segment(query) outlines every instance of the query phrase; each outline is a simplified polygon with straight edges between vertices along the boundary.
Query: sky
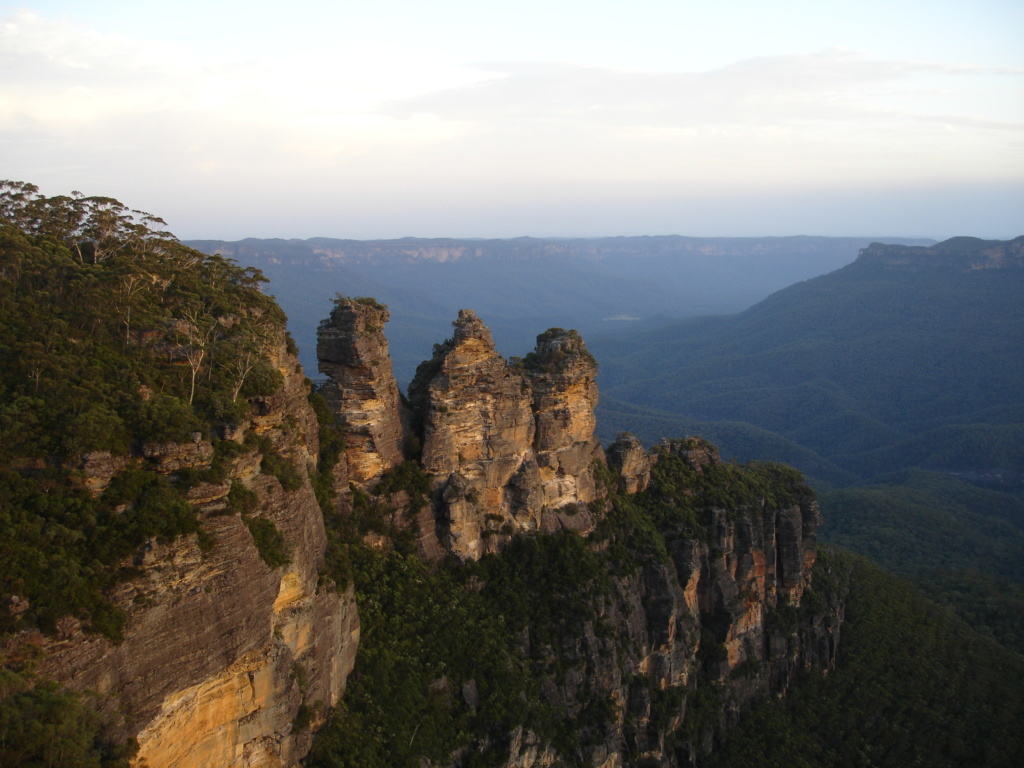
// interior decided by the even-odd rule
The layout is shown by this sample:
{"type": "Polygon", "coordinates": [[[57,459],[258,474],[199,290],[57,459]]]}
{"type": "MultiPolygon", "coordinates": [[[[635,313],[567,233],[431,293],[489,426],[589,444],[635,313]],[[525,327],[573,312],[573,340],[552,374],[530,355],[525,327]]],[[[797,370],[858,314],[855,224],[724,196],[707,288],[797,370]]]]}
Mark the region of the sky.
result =
{"type": "Polygon", "coordinates": [[[303,237],[482,237],[662,234],[749,236],[789,234],[1012,237],[1024,233],[1024,8],[1019,0],[772,2],[445,0],[178,2],[0,2],[0,177],[30,181],[52,196],[72,191],[109,196],[160,216],[182,238],[303,237]]]}

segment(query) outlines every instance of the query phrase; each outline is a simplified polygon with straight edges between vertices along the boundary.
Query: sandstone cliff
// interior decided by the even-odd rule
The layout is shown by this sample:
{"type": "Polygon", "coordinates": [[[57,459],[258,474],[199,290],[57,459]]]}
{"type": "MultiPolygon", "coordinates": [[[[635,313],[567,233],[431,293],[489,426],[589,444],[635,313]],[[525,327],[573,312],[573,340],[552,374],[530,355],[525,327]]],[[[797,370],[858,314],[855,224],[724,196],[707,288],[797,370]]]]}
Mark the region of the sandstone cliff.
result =
{"type": "MultiPolygon", "coordinates": [[[[285,351],[283,341],[270,354],[285,383],[276,394],[259,400],[254,414],[231,435],[237,444],[221,481],[196,484],[187,494],[213,547],[202,547],[194,534],[165,544],[152,539],[130,564],[138,575],[118,585],[112,599],[128,616],[123,642],[116,644],[100,636],[84,633],[77,620],[62,621],[56,637],[20,636],[14,642],[41,645],[43,654],[39,672],[69,686],[97,692],[102,707],[122,720],[119,736],[138,738],[137,764],[157,768],[293,766],[308,752],[314,727],[339,700],[352,667],[359,638],[359,620],[352,588],[339,592],[319,580],[326,545],[323,518],[304,468],[316,463],[318,447],[317,423],[307,401],[308,389],[295,356],[285,351]],[[230,496],[238,485],[256,495],[248,518],[271,521],[283,538],[290,560],[274,568],[265,563],[245,520],[230,509],[230,496]],[[287,490],[277,478],[260,470],[267,450],[298,469],[294,489],[287,490]]],[[[162,473],[209,468],[215,451],[207,441],[186,444],[147,445],[142,457],[86,462],[86,486],[101,490],[124,465],[142,462],[162,473]]]]}
{"type": "MultiPolygon", "coordinates": [[[[679,766],[696,764],[753,698],[783,693],[799,669],[829,670],[834,663],[843,606],[825,601],[805,605],[815,559],[815,532],[822,521],[816,501],[795,472],[772,465],[744,468],[722,462],[713,446],[697,438],[665,442],[647,452],[635,437],[624,435],[604,452],[595,440],[596,364],[577,333],[554,328],[538,336],[536,349],[522,359],[504,360],[495,349],[489,330],[475,313],[463,309],[454,323],[454,332],[420,368],[410,390],[411,427],[423,448],[418,464],[433,491],[417,518],[420,553],[435,558],[446,551],[467,562],[513,549],[518,537],[567,529],[587,537],[607,572],[610,586],[569,599],[572,611],[591,618],[551,636],[524,624],[519,649],[540,671],[537,680],[544,703],[569,722],[586,723],[583,752],[565,753],[567,747],[522,722],[500,739],[470,742],[469,749],[500,751],[508,768],[540,768],[569,760],[597,768],[638,765],[679,766]],[[612,704],[599,727],[587,713],[601,700],[612,704]]],[[[461,689],[464,705],[474,712],[478,704],[477,680],[458,683],[445,677],[429,683],[438,690],[461,689]]],[[[396,532],[409,524],[408,494],[388,493],[396,532]]],[[[366,540],[380,552],[389,548],[387,531],[377,524],[366,540]]],[[[374,416],[378,424],[401,424],[397,411],[374,416]]],[[[384,383],[367,382],[367,391],[390,386],[387,371],[376,371],[384,383]]],[[[388,358],[383,339],[374,338],[375,359],[388,358]]],[[[462,766],[467,753],[459,752],[450,763],[462,766]]],[[[341,422],[351,423],[342,404],[341,422]]]]}
{"type": "MultiPolygon", "coordinates": [[[[578,718],[590,703],[607,696],[614,704],[612,717],[591,733],[581,764],[598,768],[645,765],[667,768],[696,765],[753,698],[784,694],[797,671],[814,669],[826,671],[834,667],[843,615],[842,604],[801,605],[815,558],[815,532],[821,522],[819,507],[807,490],[796,485],[792,498],[751,498],[738,507],[710,508],[703,537],[694,536],[688,526],[662,528],[667,557],[640,560],[615,580],[613,591],[598,600],[597,619],[587,623],[577,636],[560,638],[547,652],[566,672],[543,679],[544,699],[578,718]]],[[[649,466],[661,464],[661,481],[716,472],[724,468],[713,447],[697,439],[664,442],[646,455],[649,466]]],[[[558,764],[559,756],[547,745],[514,733],[508,743],[507,767],[537,768],[558,764]]],[[[624,492],[635,494],[636,439],[625,435],[609,451],[630,460],[616,464],[624,492]]],[[[639,503],[659,503],[652,496],[639,503]]]]}
{"type": "MultiPolygon", "coordinates": [[[[470,310],[459,312],[452,338],[436,347],[411,386],[408,411],[397,392],[383,330],[388,310],[370,301],[341,299],[321,329],[318,347],[329,409],[343,435],[329,520],[355,515],[354,498],[389,516],[391,529],[377,520],[353,544],[385,555],[396,532],[415,527],[420,554],[434,561],[449,553],[470,564],[489,553],[502,553],[523,536],[567,532],[603,563],[602,588],[571,597],[572,629],[545,636],[521,626],[506,640],[534,671],[536,692],[550,712],[583,728],[571,747],[529,721],[512,722],[504,734],[476,735],[435,765],[463,765],[474,750],[499,751],[507,768],[539,768],[571,760],[595,768],[695,765],[752,699],[783,692],[800,669],[829,669],[834,662],[843,606],[806,603],[820,514],[811,494],[793,476],[724,464],[712,445],[695,438],[664,443],[649,451],[627,434],[603,452],[595,438],[596,364],[577,333],[554,328],[538,336],[535,350],[521,359],[503,360],[483,322],[470,310]],[[422,473],[424,493],[394,481],[403,473],[422,473]]],[[[192,484],[187,497],[200,516],[205,548],[197,535],[147,544],[132,562],[137,574],[117,586],[112,599],[129,615],[122,643],[85,633],[75,620],[63,621],[55,637],[19,636],[18,642],[42,646],[41,672],[69,686],[99,692],[101,707],[122,718],[119,736],[138,738],[140,766],[294,766],[309,752],[314,732],[342,697],[361,634],[353,584],[339,592],[322,576],[327,539],[323,515],[309,479],[319,456],[318,428],[300,366],[281,342],[269,353],[285,384],[275,394],[255,399],[249,418],[226,434],[231,451],[197,437],[189,443],[147,443],[136,456],[90,453],[81,464],[82,485],[99,494],[119,472],[140,463],[167,476],[210,469],[219,460],[223,474],[192,484]],[[253,519],[271,521],[287,546],[288,562],[268,564],[254,536],[253,519]],[[236,497],[247,492],[250,505],[240,514],[236,497]],[[278,469],[282,462],[298,470],[292,477],[278,469]]],[[[458,679],[452,671],[428,683],[430,692],[461,691],[460,706],[473,713],[482,695],[474,678],[458,679]]],[[[371,599],[377,586],[356,572],[356,588],[371,599]]]]}
{"type": "Polygon", "coordinates": [[[534,446],[543,506],[555,510],[569,505],[592,501],[596,496],[594,465],[601,451],[594,435],[596,427],[595,410],[598,402],[597,365],[577,332],[552,329],[538,336],[536,349],[524,359],[522,366],[533,393],[533,409],[536,427],[534,446]]]}

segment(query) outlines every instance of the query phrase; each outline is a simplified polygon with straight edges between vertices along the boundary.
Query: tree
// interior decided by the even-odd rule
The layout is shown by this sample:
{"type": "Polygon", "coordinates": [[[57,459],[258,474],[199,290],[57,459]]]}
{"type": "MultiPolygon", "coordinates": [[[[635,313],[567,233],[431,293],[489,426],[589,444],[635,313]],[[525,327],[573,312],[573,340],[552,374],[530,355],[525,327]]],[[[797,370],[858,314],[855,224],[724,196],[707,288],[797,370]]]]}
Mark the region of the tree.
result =
{"type": "Polygon", "coordinates": [[[242,322],[232,341],[232,354],[229,361],[225,366],[232,380],[232,402],[236,401],[248,377],[259,362],[263,359],[273,327],[265,316],[259,316],[242,322]]]}
{"type": "Polygon", "coordinates": [[[125,347],[130,343],[130,337],[132,313],[135,302],[137,298],[147,286],[146,276],[136,272],[128,272],[122,276],[118,284],[117,299],[118,311],[125,329],[125,347]]]}
{"type": "Polygon", "coordinates": [[[194,399],[197,376],[209,351],[213,339],[218,326],[216,319],[209,314],[207,307],[194,305],[185,309],[182,313],[182,320],[177,324],[181,347],[191,371],[190,388],[188,403],[192,404],[194,399]]]}

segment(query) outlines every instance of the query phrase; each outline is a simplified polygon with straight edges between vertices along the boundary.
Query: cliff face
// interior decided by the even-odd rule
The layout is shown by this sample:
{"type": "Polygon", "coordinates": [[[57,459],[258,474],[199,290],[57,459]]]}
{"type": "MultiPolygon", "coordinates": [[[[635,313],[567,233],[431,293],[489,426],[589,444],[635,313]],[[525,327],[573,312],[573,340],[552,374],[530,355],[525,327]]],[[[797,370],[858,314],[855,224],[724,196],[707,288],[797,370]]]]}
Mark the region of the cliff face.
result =
{"type": "MultiPolygon", "coordinates": [[[[704,540],[684,531],[665,530],[666,559],[650,560],[616,580],[611,595],[602,599],[598,623],[588,624],[579,636],[564,639],[551,652],[569,672],[544,678],[544,699],[577,717],[592,700],[608,697],[614,704],[612,717],[592,734],[581,763],[595,768],[646,765],[668,768],[696,765],[752,699],[785,692],[798,670],[828,670],[834,666],[843,612],[841,604],[801,605],[815,558],[815,531],[822,521],[817,503],[809,496],[779,504],[763,499],[741,509],[713,508],[704,540]]],[[[677,460],[697,474],[721,464],[713,447],[697,439],[665,442],[646,456],[650,463],[677,460]]],[[[538,748],[536,740],[512,737],[505,766],[535,768],[556,764],[558,754],[538,748]]],[[[629,488],[635,483],[635,438],[624,436],[609,450],[613,456],[627,455],[631,460],[613,464],[629,488]]]]}
{"type": "MultiPolygon", "coordinates": [[[[333,472],[339,515],[353,511],[349,483],[393,509],[397,527],[417,525],[420,553],[435,561],[450,553],[465,561],[500,552],[518,535],[569,530],[590,538],[586,546],[605,555],[606,586],[599,596],[579,596],[593,616],[573,631],[535,645],[527,628],[520,651],[535,660],[541,697],[560,716],[585,724],[596,702],[610,702],[606,714],[586,726],[587,739],[573,759],[595,768],[653,765],[668,767],[694,765],[752,698],[784,692],[797,669],[830,669],[835,657],[842,606],[806,606],[820,515],[814,499],[787,480],[774,491],[734,498],[714,495],[732,475],[713,447],[697,438],[664,443],[649,452],[627,434],[604,452],[595,439],[596,365],[577,333],[554,328],[538,336],[536,349],[520,361],[500,358],[487,328],[472,311],[460,311],[452,336],[420,370],[410,390],[408,414],[398,394],[382,330],[388,311],[370,301],[342,299],[321,327],[318,350],[329,381],[323,392],[344,435],[340,459],[333,472]],[[383,482],[416,449],[428,492],[397,491],[383,482]],[[613,522],[638,510],[656,524],[661,550],[639,556],[633,540],[638,522],[613,522]],[[676,520],[673,509],[693,509],[676,520]]],[[[137,764],[152,768],[294,766],[305,756],[328,708],[339,703],[355,660],[361,627],[353,587],[339,593],[321,576],[327,542],[323,515],[304,467],[314,468],[319,454],[318,429],[301,369],[282,343],[270,355],[285,384],[273,395],[257,398],[248,418],[227,436],[234,444],[220,479],[195,483],[187,494],[213,547],[191,534],[165,544],[152,539],[131,564],[137,573],[117,586],[113,599],[129,616],[120,644],[84,632],[75,620],[63,621],[56,637],[21,636],[18,642],[43,646],[40,672],[72,687],[96,691],[108,712],[121,715],[120,735],[138,738],[137,764]],[[272,522],[291,554],[285,565],[268,566],[255,539],[254,518],[272,522]],[[251,508],[240,516],[233,500],[241,487],[252,495],[251,508]],[[295,478],[271,470],[283,461],[298,469],[295,478]]],[[[88,455],[81,465],[83,486],[98,494],[124,468],[141,462],[164,475],[209,469],[222,450],[198,437],[190,443],[145,444],[138,456],[88,455]]],[[[571,757],[557,741],[522,722],[497,741],[509,768],[549,767],[571,757]]],[[[453,689],[475,711],[476,681],[444,678],[431,683],[439,691],[453,689]]],[[[360,544],[384,552],[391,544],[377,529],[360,544]]],[[[450,765],[461,765],[469,753],[453,749],[450,765]]],[[[493,735],[473,746],[494,750],[493,735]]]]}
{"type": "Polygon", "coordinates": [[[911,246],[873,243],[859,252],[858,261],[862,266],[869,265],[877,266],[887,270],[912,272],[942,270],[969,272],[981,270],[1019,270],[1024,268],[1024,236],[1007,241],[987,240],[970,237],[955,237],[929,247],[915,247],[911,246]]]}
{"type": "MultiPolygon", "coordinates": [[[[120,737],[136,736],[140,747],[137,762],[153,768],[291,766],[307,753],[312,739],[310,727],[295,728],[300,710],[316,726],[327,707],[338,703],[354,661],[360,622],[351,588],[340,593],[318,582],[326,544],[323,518],[304,468],[317,460],[317,423],[307,401],[307,385],[295,358],[281,346],[272,352],[273,363],[284,378],[284,387],[258,403],[257,412],[231,436],[240,443],[246,435],[259,436],[265,442],[238,450],[221,482],[196,484],[187,495],[200,517],[202,530],[213,537],[212,548],[204,552],[193,534],[165,544],[152,540],[131,564],[139,574],[117,586],[114,600],[129,616],[122,643],[83,633],[77,621],[65,619],[56,638],[20,637],[20,642],[43,644],[42,673],[70,686],[97,692],[104,708],[123,717],[120,737]],[[256,494],[252,517],[271,521],[283,537],[291,562],[272,569],[263,560],[245,521],[227,508],[233,482],[256,494]],[[297,488],[287,491],[276,477],[261,472],[262,450],[272,451],[299,468],[297,488]]],[[[211,445],[201,442],[193,444],[149,445],[139,459],[163,472],[209,468],[213,453],[211,445]]],[[[97,462],[85,485],[99,488],[109,482],[110,462],[97,462]]]]}
{"type": "MultiPolygon", "coordinates": [[[[713,446],[697,438],[666,442],[647,452],[633,436],[624,435],[604,453],[594,438],[597,366],[577,333],[555,328],[538,336],[536,349],[522,360],[505,361],[496,351],[489,330],[472,311],[462,310],[454,324],[454,333],[419,370],[410,391],[411,424],[423,446],[419,462],[433,492],[418,518],[421,553],[435,558],[447,552],[467,561],[503,551],[517,535],[568,529],[590,537],[593,550],[623,553],[608,558],[611,588],[584,610],[589,598],[581,595],[577,609],[595,613],[580,629],[535,647],[529,627],[523,629],[526,654],[558,672],[540,674],[541,698],[563,717],[580,720],[598,701],[611,701],[610,716],[598,727],[587,724],[587,749],[574,758],[594,768],[641,765],[679,766],[696,764],[752,698],[784,693],[798,669],[829,670],[834,663],[843,606],[804,601],[815,559],[815,532],[821,522],[818,505],[795,472],[739,467],[722,462],[713,446]],[[656,527],[662,553],[637,555],[635,510],[656,527]],[[431,543],[423,546],[425,527],[431,543]]],[[[569,758],[556,743],[522,725],[505,734],[507,768],[540,768],[569,758]]],[[[476,708],[476,681],[435,680],[438,689],[461,688],[468,707],[476,708]]],[[[371,546],[388,548],[387,537],[373,532],[371,546]]],[[[374,343],[376,359],[387,359],[379,338],[374,343]]],[[[401,419],[379,415],[379,424],[396,424],[401,419]]],[[[409,517],[403,508],[394,519],[409,517]]]]}
{"type": "Polygon", "coordinates": [[[599,446],[594,434],[596,427],[595,409],[598,401],[597,366],[577,332],[552,329],[538,336],[536,349],[522,363],[533,394],[533,409],[536,427],[534,445],[543,505],[554,510],[573,504],[592,501],[596,496],[596,490],[593,464],[599,453],[599,446]]]}
{"type": "Polygon", "coordinates": [[[596,366],[577,334],[556,330],[539,337],[537,350],[517,365],[511,365],[496,352],[489,330],[471,310],[461,310],[455,323],[453,338],[436,348],[434,358],[421,366],[410,389],[410,399],[422,431],[422,468],[431,476],[437,499],[437,521],[441,539],[456,556],[472,559],[497,550],[516,533],[591,525],[588,513],[563,515],[567,509],[596,498],[592,464],[600,452],[595,436],[596,366]]]}

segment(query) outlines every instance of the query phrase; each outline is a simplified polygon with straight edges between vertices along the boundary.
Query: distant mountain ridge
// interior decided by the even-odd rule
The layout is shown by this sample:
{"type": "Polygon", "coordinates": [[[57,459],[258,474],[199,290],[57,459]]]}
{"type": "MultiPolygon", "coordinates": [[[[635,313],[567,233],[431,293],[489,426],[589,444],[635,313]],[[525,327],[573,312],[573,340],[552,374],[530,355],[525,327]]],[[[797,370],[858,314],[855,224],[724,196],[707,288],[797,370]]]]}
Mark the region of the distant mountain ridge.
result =
{"type": "MultiPolygon", "coordinates": [[[[558,326],[576,328],[588,336],[626,325],[667,322],[672,319],[740,310],[788,284],[824,273],[849,263],[871,238],[784,237],[780,238],[698,238],[675,236],[550,239],[525,238],[484,240],[451,238],[360,241],[325,238],[294,240],[189,241],[192,247],[262,269],[272,281],[269,289],[285,310],[308,370],[316,370],[313,349],[316,327],[335,294],[374,296],[393,308],[390,335],[398,380],[408,383],[419,361],[430,355],[432,343],[446,333],[451,316],[465,306],[477,307],[487,316],[498,347],[505,354],[520,354],[534,343],[526,328],[558,326]]],[[[894,238],[889,242],[923,244],[931,241],[894,238]]]]}
{"type": "Polygon", "coordinates": [[[590,346],[602,362],[599,432],[605,440],[625,428],[649,442],[674,434],[698,434],[714,441],[731,458],[787,460],[811,476],[821,495],[827,539],[853,549],[912,579],[978,628],[1020,653],[1024,648],[1024,574],[1019,567],[1024,540],[1024,237],[1002,242],[960,237],[926,248],[870,244],[854,262],[835,272],[789,286],[740,314],[682,321],[613,337],[592,337],[590,346]]]}
{"type": "MultiPolygon", "coordinates": [[[[247,238],[236,241],[201,239],[186,241],[192,247],[220,249],[224,255],[253,257],[299,264],[363,263],[384,265],[398,261],[413,262],[431,261],[439,263],[480,259],[490,259],[515,261],[561,257],[600,261],[625,257],[648,260],[668,255],[687,254],[706,257],[754,257],[767,260],[785,258],[789,264],[801,258],[821,256],[826,245],[841,248],[873,242],[872,238],[801,236],[771,237],[694,237],[678,235],[651,235],[586,238],[421,238],[413,237],[373,240],[315,237],[305,239],[247,238]]],[[[887,241],[914,247],[936,242],[921,238],[882,238],[887,241]]]]}
{"type": "MultiPolygon", "coordinates": [[[[911,465],[948,471],[1021,470],[1024,460],[1021,426],[1024,402],[1024,273],[1021,267],[1024,238],[1004,242],[956,238],[928,249],[872,244],[851,264],[827,275],[792,285],[738,315],[681,321],[658,329],[594,340],[592,345],[604,363],[602,384],[610,399],[703,422],[741,422],[772,432],[809,449],[843,470],[865,478],[911,465]]],[[[743,447],[725,444],[743,456],[743,447]]]]}
{"type": "Polygon", "coordinates": [[[891,245],[873,243],[859,253],[858,262],[876,263],[890,269],[925,270],[942,268],[962,271],[985,269],[1024,269],[1024,235],[1009,241],[987,240],[961,236],[927,247],[891,245]]]}

